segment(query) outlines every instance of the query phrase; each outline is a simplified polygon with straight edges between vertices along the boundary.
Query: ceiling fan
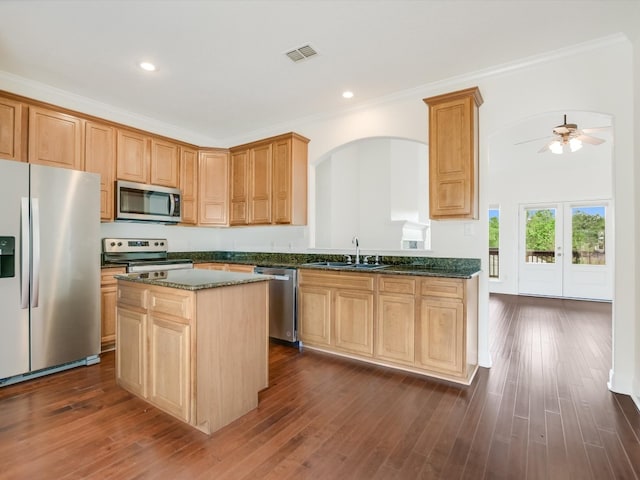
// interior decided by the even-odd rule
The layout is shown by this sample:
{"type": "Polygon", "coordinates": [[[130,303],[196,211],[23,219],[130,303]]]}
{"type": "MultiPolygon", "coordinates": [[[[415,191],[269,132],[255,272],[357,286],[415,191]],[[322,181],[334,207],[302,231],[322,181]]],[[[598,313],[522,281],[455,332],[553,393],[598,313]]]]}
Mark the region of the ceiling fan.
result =
{"type": "MultiPolygon", "coordinates": [[[[589,135],[590,133],[609,129],[611,127],[603,127],[582,129],[578,129],[577,123],[567,123],[567,116],[565,113],[563,124],[554,127],[552,131],[554,135],[538,152],[539,153],[550,151],[555,154],[569,153],[577,151],[582,148],[583,143],[594,145],[601,145],[606,140],[589,135]]],[[[519,143],[527,143],[542,139],[538,138],[519,143]]]]}

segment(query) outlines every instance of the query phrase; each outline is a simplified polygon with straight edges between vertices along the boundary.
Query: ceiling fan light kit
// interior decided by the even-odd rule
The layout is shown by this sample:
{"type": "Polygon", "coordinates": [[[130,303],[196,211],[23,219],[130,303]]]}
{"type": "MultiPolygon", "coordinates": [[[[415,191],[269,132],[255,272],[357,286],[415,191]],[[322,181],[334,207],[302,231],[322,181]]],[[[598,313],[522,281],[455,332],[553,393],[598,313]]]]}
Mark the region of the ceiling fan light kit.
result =
{"type": "Polygon", "coordinates": [[[552,132],[556,136],[542,148],[538,153],[543,153],[548,150],[555,154],[572,153],[578,151],[583,147],[583,143],[587,143],[593,145],[598,145],[605,142],[605,140],[585,134],[590,129],[579,130],[577,124],[573,123],[567,123],[567,116],[565,113],[564,118],[564,123],[555,127],[552,132]]]}

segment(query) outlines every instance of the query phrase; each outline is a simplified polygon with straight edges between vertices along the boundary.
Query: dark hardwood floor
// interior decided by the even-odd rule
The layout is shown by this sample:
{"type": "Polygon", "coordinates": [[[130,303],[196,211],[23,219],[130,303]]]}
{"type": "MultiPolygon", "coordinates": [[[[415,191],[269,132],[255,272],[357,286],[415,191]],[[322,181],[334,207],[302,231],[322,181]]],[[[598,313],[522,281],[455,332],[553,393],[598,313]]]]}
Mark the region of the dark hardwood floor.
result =
{"type": "Polygon", "coordinates": [[[466,387],[311,352],[272,345],[270,353],[270,387],[261,394],[258,408],[210,437],[175,420],[114,385],[114,354],[106,354],[99,365],[84,367],[0,389],[0,479],[297,479],[477,479],[486,478],[533,479],[631,479],[640,477],[640,416],[629,396],[613,394],[606,387],[611,358],[611,308],[609,304],[495,295],[491,299],[493,369],[481,369],[472,386],[466,387]]]}

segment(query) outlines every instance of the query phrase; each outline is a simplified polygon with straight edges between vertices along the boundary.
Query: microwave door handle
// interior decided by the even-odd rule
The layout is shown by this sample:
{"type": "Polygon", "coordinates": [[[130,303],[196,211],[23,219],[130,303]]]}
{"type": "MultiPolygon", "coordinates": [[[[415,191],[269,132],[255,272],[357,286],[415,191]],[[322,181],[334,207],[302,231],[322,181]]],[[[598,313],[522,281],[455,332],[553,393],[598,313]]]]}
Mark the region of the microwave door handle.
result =
{"type": "Polygon", "coordinates": [[[172,217],[174,216],[175,208],[176,204],[175,199],[175,195],[173,194],[169,194],[170,205],[170,209],[169,216],[172,217]]]}

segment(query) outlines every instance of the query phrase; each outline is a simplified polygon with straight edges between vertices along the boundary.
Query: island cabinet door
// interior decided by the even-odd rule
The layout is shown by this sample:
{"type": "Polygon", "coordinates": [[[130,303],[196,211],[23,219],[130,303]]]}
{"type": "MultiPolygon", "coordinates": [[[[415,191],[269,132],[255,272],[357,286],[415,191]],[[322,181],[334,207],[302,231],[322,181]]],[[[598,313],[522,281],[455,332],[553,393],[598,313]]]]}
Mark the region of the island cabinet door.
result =
{"type": "Polygon", "coordinates": [[[146,388],[147,384],[146,377],[147,359],[146,344],[147,315],[138,311],[127,309],[118,304],[116,316],[116,378],[122,387],[142,397],[147,397],[146,388]]]}
{"type": "Polygon", "coordinates": [[[374,308],[373,293],[367,292],[336,290],[335,295],[334,336],[336,348],[352,353],[368,356],[373,356],[373,314],[374,308]]]}
{"type": "Polygon", "coordinates": [[[331,337],[331,289],[322,287],[308,286],[301,286],[298,293],[299,309],[299,332],[302,342],[312,345],[325,346],[329,346],[331,337]]]}
{"type": "Polygon", "coordinates": [[[190,324],[158,317],[150,314],[148,326],[149,365],[148,380],[148,398],[154,404],[186,422],[190,422],[191,408],[191,328],[190,324]]]}

